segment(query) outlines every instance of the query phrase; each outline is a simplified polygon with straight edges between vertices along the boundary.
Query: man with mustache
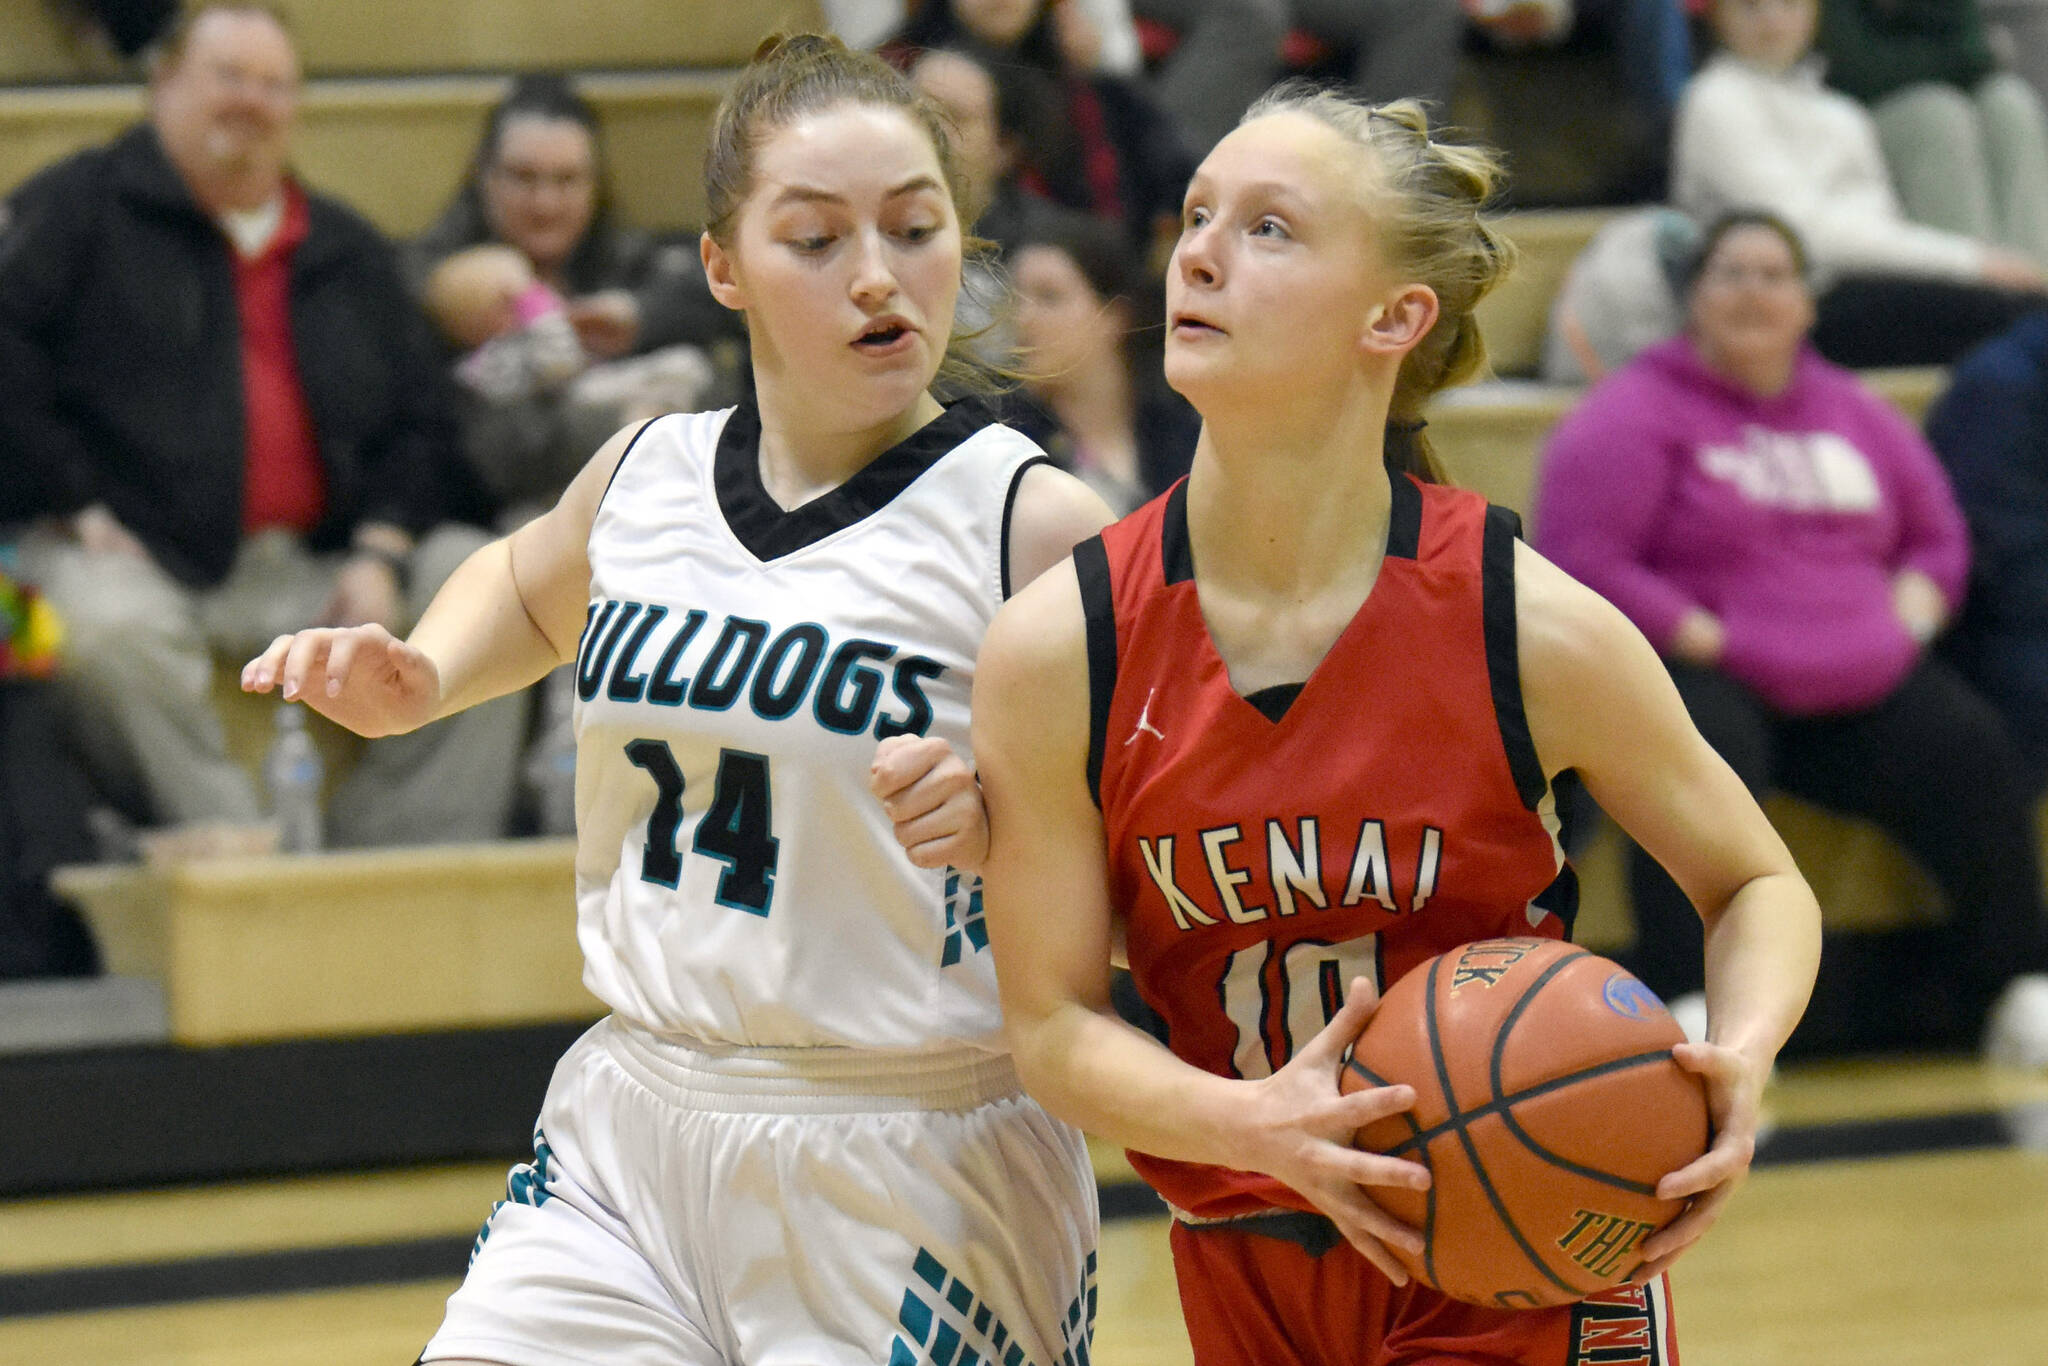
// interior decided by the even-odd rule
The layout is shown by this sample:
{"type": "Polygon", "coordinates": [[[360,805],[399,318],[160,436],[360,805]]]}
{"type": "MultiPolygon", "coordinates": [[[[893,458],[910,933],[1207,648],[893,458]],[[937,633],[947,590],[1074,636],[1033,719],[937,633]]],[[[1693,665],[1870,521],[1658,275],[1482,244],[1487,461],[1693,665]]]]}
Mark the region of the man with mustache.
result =
{"type": "MultiPolygon", "coordinates": [[[[248,652],[277,634],[310,625],[379,622],[399,629],[483,534],[435,527],[452,492],[451,427],[431,342],[401,283],[390,244],[354,211],[303,188],[288,168],[301,91],[300,66],[282,17],[260,4],[199,4],[168,33],[151,76],[147,119],[113,141],[49,167],[10,196],[0,221],[0,467],[42,519],[21,541],[22,569],[42,584],[70,627],[68,680],[95,773],[150,819],[170,825],[251,824],[264,810],[248,774],[229,756],[210,696],[214,651],[248,652]]],[[[438,728],[370,745],[330,810],[330,841],[358,845],[499,835],[513,795],[522,704],[511,699],[438,728]]]]}

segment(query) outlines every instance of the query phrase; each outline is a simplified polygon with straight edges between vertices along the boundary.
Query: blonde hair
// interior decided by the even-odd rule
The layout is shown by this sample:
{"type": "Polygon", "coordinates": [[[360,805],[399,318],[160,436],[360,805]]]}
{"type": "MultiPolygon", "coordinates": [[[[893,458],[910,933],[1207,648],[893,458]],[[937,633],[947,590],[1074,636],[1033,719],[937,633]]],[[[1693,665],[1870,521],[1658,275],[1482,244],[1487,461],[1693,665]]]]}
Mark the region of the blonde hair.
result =
{"type": "MultiPolygon", "coordinates": [[[[755,160],[761,146],[776,132],[800,120],[846,103],[900,110],[931,142],[961,227],[963,263],[993,261],[995,245],[971,234],[970,196],[952,144],[950,118],[902,74],[872,54],[852,51],[837,37],[801,32],[765,39],[717,109],[703,165],[708,235],[729,250],[738,213],[752,187],[755,160]]],[[[963,333],[956,328],[950,337],[934,385],[949,392],[987,392],[1001,387],[1011,376],[975,355],[972,346],[988,328],[963,333]]]]}
{"type": "Polygon", "coordinates": [[[1388,465],[1432,482],[1442,482],[1441,468],[1423,431],[1423,407],[1433,394],[1481,374],[1488,364],[1485,344],[1473,312],[1477,304],[1510,270],[1516,253],[1482,213],[1504,178],[1500,157],[1485,147],[1441,141],[1433,137],[1423,105],[1411,99],[1376,106],[1295,80],[1274,88],[1249,107],[1241,122],[1292,111],[1317,120],[1371,153],[1385,198],[1372,206],[1384,253],[1395,269],[1432,288],[1439,301],[1436,324],[1402,360],[1387,418],[1388,465]]]}

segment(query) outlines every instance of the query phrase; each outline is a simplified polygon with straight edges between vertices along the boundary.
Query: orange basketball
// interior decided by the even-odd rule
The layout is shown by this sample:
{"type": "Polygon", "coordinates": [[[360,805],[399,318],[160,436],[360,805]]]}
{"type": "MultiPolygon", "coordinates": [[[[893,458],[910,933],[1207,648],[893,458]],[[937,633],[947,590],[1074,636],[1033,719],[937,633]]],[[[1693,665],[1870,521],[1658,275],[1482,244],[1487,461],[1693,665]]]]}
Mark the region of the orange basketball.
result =
{"type": "Polygon", "coordinates": [[[1418,1161],[1433,1173],[1429,1191],[1373,1188],[1374,1200],[1425,1235],[1420,1258],[1395,1252],[1416,1278],[1460,1300],[1501,1307],[1535,1307],[1569,1302],[1619,1284],[1641,1264],[1640,1244],[1679,1212],[1683,1202],[1658,1199],[1654,1183],[1704,1152],[1711,1129],[1704,1086],[1669,1055],[1684,1034],[1649,989],[1616,964],[1569,943],[1531,938],[1478,941],[1420,964],[1390,988],[1340,1074],[1340,1090],[1406,1082],[1418,1095],[1413,1110],[1376,1122],[1357,1135],[1358,1146],[1418,1161]]]}

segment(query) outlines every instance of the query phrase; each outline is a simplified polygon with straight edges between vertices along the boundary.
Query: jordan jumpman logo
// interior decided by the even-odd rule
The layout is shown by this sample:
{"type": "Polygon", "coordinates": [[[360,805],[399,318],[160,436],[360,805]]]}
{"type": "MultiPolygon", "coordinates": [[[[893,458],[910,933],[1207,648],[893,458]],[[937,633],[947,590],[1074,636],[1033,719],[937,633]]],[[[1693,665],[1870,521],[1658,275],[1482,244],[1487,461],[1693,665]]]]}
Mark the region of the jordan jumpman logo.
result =
{"type": "Polygon", "coordinates": [[[1148,733],[1162,740],[1166,738],[1161,730],[1149,722],[1149,709],[1156,692],[1156,687],[1148,691],[1148,695],[1136,727],[1126,742],[1126,746],[1135,742],[1141,733],[1148,733]]]}

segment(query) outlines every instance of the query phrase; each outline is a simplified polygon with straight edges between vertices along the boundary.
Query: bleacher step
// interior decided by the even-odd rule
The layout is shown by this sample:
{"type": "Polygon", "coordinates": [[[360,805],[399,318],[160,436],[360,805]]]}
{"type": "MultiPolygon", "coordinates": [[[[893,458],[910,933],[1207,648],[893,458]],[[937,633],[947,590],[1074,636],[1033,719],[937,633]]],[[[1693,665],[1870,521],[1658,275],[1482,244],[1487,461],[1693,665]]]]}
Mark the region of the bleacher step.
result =
{"type": "Polygon", "coordinates": [[[194,861],[165,867],[85,867],[60,870],[54,884],[90,922],[110,973],[156,980],[164,987],[169,1040],[190,1046],[595,1019],[602,1009],[580,984],[581,957],[574,933],[573,840],[515,840],[490,843],[194,861]]]}
{"type": "Polygon", "coordinates": [[[0,1053],[28,1053],[80,1048],[162,1043],[170,1037],[164,988],[160,982],[143,977],[107,976],[99,978],[17,982],[0,985],[0,1053]]]}
{"type": "MultiPolygon", "coordinates": [[[[817,0],[776,0],[769,4],[709,0],[470,0],[273,0],[289,22],[303,68],[312,76],[429,70],[483,71],[580,69],[614,67],[736,66],[745,62],[760,39],[776,29],[816,28],[823,19],[817,0]]],[[[110,65],[106,56],[85,51],[66,32],[43,0],[15,0],[0,7],[0,82],[69,81],[110,65]]]]}

